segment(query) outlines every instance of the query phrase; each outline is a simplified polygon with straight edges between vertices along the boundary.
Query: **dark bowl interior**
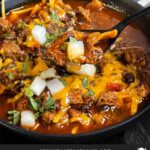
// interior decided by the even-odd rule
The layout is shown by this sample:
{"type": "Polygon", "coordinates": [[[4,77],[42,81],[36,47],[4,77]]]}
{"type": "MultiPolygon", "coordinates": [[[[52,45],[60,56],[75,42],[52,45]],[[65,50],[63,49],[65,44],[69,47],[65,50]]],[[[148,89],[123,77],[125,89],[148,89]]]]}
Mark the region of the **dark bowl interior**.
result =
{"type": "MultiPolygon", "coordinates": [[[[0,125],[1,125],[20,135],[24,136],[24,137],[33,139],[39,142],[56,143],[88,143],[88,141],[91,141],[97,139],[102,139],[109,136],[117,133],[131,125],[131,123],[135,122],[141,115],[147,111],[150,107],[149,97],[147,97],[146,100],[147,104],[143,106],[143,108],[135,115],[122,122],[112,126],[108,127],[107,128],[91,132],[81,134],[73,135],[58,135],[42,134],[29,131],[26,130],[16,126],[11,125],[8,123],[4,121],[0,121],[0,125]]],[[[129,15],[134,12],[139,10],[143,8],[141,6],[137,4],[137,2],[130,0],[122,1],[124,0],[103,0],[105,3],[111,6],[117,10],[129,15]]],[[[23,5],[29,3],[36,1],[37,0],[6,0],[6,8],[7,12],[10,10],[23,5]]],[[[150,37],[150,27],[149,29],[150,23],[150,16],[148,15],[144,17],[143,17],[137,21],[138,24],[143,32],[149,37],[150,37]]],[[[147,68],[144,69],[143,73],[146,74],[147,80],[147,82],[150,82],[150,73],[149,75],[150,59],[150,49],[146,48],[148,49],[145,49],[145,53],[147,54],[147,58],[148,62],[147,68]]]]}

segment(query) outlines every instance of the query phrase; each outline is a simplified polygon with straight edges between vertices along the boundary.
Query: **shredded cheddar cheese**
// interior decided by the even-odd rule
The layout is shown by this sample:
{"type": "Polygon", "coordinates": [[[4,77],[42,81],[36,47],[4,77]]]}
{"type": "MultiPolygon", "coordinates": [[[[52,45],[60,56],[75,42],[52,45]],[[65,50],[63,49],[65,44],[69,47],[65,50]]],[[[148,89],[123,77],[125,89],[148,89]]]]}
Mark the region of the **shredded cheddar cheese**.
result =
{"type": "Polygon", "coordinates": [[[2,16],[5,20],[6,17],[5,6],[5,0],[1,0],[1,6],[2,12],[2,16]]]}
{"type": "MultiPolygon", "coordinates": [[[[121,92],[116,92],[116,95],[119,99],[121,105],[122,103],[122,99],[125,97],[131,97],[132,101],[131,114],[134,114],[137,110],[138,105],[141,99],[141,96],[138,96],[138,91],[134,89],[137,85],[138,87],[139,82],[137,78],[135,79],[134,83],[130,84],[130,85],[126,90],[126,84],[122,81],[122,77],[121,75],[123,70],[125,70],[132,71],[136,77],[136,74],[134,70],[130,67],[126,67],[118,61],[116,60],[115,59],[113,55],[109,53],[106,53],[104,57],[104,58],[109,60],[110,62],[105,65],[103,69],[103,74],[102,76],[98,76],[94,78],[88,77],[88,81],[90,84],[90,82],[94,81],[95,85],[93,86],[92,86],[89,84],[87,85],[87,89],[93,90],[95,94],[94,95],[95,99],[98,99],[101,93],[106,88],[106,84],[109,82],[113,81],[115,83],[122,84],[124,89],[125,90],[119,91],[121,92]]],[[[64,78],[66,81],[68,86],[63,90],[60,92],[55,94],[54,97],[54,98],[59,99],[61,99],[61,104],[66,107],[67,107],[68,100],[67,97],[68,93],[71,89],[75,89],[79,88],[83,90],[86,95],[87,92],[83,86],[82,88],[82,81],[84,78],[84,76],[80,75],[71,75],[73,76],[65,77],[64,78]]]]}

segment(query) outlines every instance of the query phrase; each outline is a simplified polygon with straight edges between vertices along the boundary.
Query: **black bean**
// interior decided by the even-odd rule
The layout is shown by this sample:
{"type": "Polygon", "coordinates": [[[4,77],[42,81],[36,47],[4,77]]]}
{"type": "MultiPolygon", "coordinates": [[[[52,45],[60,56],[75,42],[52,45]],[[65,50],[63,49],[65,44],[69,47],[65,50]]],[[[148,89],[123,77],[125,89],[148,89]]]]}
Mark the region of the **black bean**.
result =
{"type": "Polygon", "coordinates": [[[88,113],[90,110],[90,106],[87,104],[82,104],[81,106],[81,110],[86,113],[88,113]]]}
{"type": "Polygon", "coordinates": [[[57,71],[58,75],[66,76],[71,75],[73,74],[71,73],[69,73],[65,67],[56,65],[55,68],[57,71]]]}
{"type": "Polygon", "coordinates": [[[100,111],[109,111],[111,107],[112,106],[107,105],[103,105],[101,106],[97,106],[97,109],[100,111]]]}
{"type": "Polygon", "coordinates": [[[102,67],[101,69],[100,65],[96,65],[96,73],[99,74],[102,72],[102,67]]]}
{"type": "Polygon", "coordinates": [[[26,85],[24,83],[18,82],[15,87],[15,89],[17,92],[21,92],[21,89],[26,85]]]}
{"type": "Polygon", "coordinates": [[[0,56],[1,60],[3,57],[1,53],[0,56]]]}
{"type": "Polygon", "coordinates": [[[123,75],[122,81],[128,84],[130,84],[134,82],[135,80],[135,78],[133,74],[129,72],[123,72],[122,77],[123,75]]]}

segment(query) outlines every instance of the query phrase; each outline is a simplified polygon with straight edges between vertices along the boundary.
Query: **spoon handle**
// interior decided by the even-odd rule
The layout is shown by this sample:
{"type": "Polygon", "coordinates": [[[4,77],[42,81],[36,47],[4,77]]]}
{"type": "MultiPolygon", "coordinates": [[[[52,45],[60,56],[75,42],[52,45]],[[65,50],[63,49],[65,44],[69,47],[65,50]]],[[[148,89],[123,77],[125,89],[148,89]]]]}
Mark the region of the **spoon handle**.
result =
{"type": "Polygon", "coordinates": [[[132,22],[136,20],[136,19],[149,13],[150,13],[150,6],[146,8],[131,15],[122,21],[114,27],[113,28],[113,29],[117,29],[119,34],[120,34],[123,29],[132,22]]]}

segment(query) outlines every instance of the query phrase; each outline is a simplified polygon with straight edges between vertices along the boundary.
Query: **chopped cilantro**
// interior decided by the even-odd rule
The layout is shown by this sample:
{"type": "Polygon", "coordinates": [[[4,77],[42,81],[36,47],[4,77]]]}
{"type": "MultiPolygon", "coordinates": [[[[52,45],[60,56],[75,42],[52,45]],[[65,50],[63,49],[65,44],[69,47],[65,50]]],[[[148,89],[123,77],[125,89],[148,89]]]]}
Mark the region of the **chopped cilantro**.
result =
{"type": "Polygon", "coordinates": [[[68,43],[69,42],[66,42],[61,46],[61,50],[65,51],[66,49],[67,51],[68,43]]]}
{"type": "Polygon", "coordinates": [[[70,38],[70,42],[76,42],[77,40],[75,38],[71,37],[70,38]]]}
{"type": "Polygon", "coordinates": [[[61,78],[62,79],[59,79],[66,88],[67,84],[65,80],[61,78]]]}
{"type": "Polygon", "coordinates": [[[39,111],[42,115],[44,112],[44,107],[40,107],[39,110],[39,111]]]}
{"type": "Polygon", "coordinates": [[[67,30],[64,28],[62,28],[60,29],[53,34],[49,34],[48,31],[46,34],[47,40],[45,44],[53,42],[55,40],[65,32],[67,30]]]}
{"type": "Polygon", "coordinates": [[[62,33],[67,31],[67,27],[63,27],[60,29],[60,33],[61,31],[62,33]]]}
{"type": "Polygon", "coordinates": [[[11,80],[14,79],[14,76],[12,72],[10,72],[7,74],[9,79],[11,80]]]}
{"type": "Polygon", "coordinates": [[[31,89],[29,88],[31,87],[27,87],[25,90],[25,95],[30,98],[31,97],[34,95],[31,89]]]}
{"type": "Polygon", "coordinates": [[[29,98],[31,106],[31,107],[34,111],[38,111],[40,107],[41,104],[41,100],[39,99],[34,99],[33,96],[34,94],[30,88],[31,87],[27,87],[25,90],[25,95],[29,98]]]}
{"type": "Polygon", "coordinates": [[[90,90],[89,89],[88,94],[90,96],[92,96],[96,93],[94,91],[90,90]]]}
{"type": "Polygon", "coordinates": [[[34,115],[36,120],[44,113],[44,107],[40,107],[39,105],[38,113],[37,111],[34,115]]]}
{"type": "Polygon", "coordinates": [[[40,113],[38,112],[37,112],[33,115],[35,116],[35,120],[36,120],[40,117],[40,113]]]}
{"type": "Polygon", "coordinates": [[[62,50],[66,50],[66,46],[64,45],[62,45],[61,48],[62,50]]]}
{"type": "Polygon", "coordinates": [[[17,125],[18,124],[21,117],[20,114],[20,112],[16,110],[11,110],[13,111],[8,111],[8,115],[9,115],[8,119],[10,122],[11,123],[14,125],[17,125]]]}
{"type": "Polygon", "coordinates": [[[52,21],[57,22],[59,22],[59,20],[60,22],[59,17],[54,10],[51,12],[51,17],[52,21]]]}
{"type": "Polygon", "coordinates": [[[48,98],[45,104],[45,110],[48,111],[54,111],[55,109],[55,102],[51,96],[50,98],[48,98]]]}
{"type": "Polygon", "coordinates": [[[52,35],[48,33],[46,35],[47,39],[46,43],[50,43],[56,39],[57,37],[57,35],[56,34],[52,34],[52,35]]]}
{"type": "Polygon", "coordinates": [[[11,32],[7,32],[5,35],[6,40],[7,39],[11,39],[12,37],[12,36],[11,32]]]}
{"type": "Polygon", "coordinates": [[[27,63],[23,63],[22,66],[22,70],[23,72],[27,72],[28,68],[28,64],[27,63]]]}
{"type": "Polygon", "coordinates": [[[25,23],[23,22],[19,22],[17,26],[19,30],[20,28],[22,31],[25,27],[25,23]]]}
{"type": "Polygon", "coordinates": [[[30,101],[32,108],[34,111],[38,111],[39,106],[37,102],[34,98],[30,97],[30,101]]]}
{"type": "Polygon", "coordinates": [[[82,82],[82,85],[85,89],[87,87],[88,83],[88,79],[89,78],[85,77],[82,82]]]}

